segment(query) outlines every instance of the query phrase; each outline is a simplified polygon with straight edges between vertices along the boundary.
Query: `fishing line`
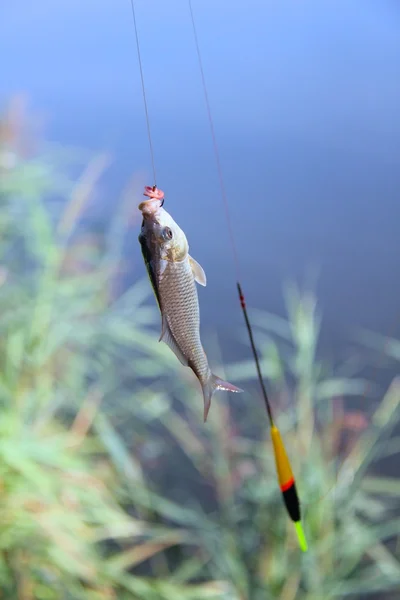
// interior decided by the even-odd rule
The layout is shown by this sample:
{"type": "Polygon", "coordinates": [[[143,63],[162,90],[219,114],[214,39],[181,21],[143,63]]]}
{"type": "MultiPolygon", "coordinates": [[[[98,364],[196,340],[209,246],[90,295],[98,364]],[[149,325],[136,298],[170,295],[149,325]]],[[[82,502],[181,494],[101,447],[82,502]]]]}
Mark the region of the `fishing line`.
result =
{"type": "Polygon", "coordinates": [[[240,272],[238,254],[235,241],[227,197],[223,175],[219,152],[209,100],[206,82],[204,72],[200,49],[194,17],[191,0],[189,0],[189,7],[197,54],[201,76],[206,105],[211,133],[215,156],[220,186],[227,220],[230,239],[235,264],[237,280],[240,281],[240,272]]]}
{"type": "Polygon", "coordinates": [[[134,26],[136,42],[138,58],[140,74],[141,78],[142,90],[146,119],[148,138],[152,165],[154,184],[156,188],[156,173],[154,155],[150,125],[149,115],[146,94],[144,79],[141,56],[139,40],[135,9],[134,0],[131,0],[131,7],[134,26]]]}
{"type": "Polygon", "coordinates": [[[248,315],[244,296],[240,282],[240,271],[238,255],[231,219],[230,211],[227,197],[219,151],[218,147],[206,83],[200,49],[191,0],[188,0],[197,54],[202,81],[203,89],[211,132],[221,192],[226,214],[232,250],[235,264],[237,280],[237,287],[241,306],[244,316],[256,365],[257,372],[262,392],[271,426],[274,424],[271,405],[267,393],[262,374],[251,325],[248,315]]]}
{"type": "Polygon", "coordinates": [[[300,506],[293,474],[280,433],[273,419],[272,410],[266,389],[256,348],[251,324],[248,316],[245,299],[240,282],[240,274],[238,254],[232,227],[229,206],[224,181],[221,163],[206,83],[192,4],[191,0],[188,0],[190,14],[196,49],[209,121],[223,202],[225,209],[237,277],[237,287],[240,303],[249,337],[263,398],[270,423],[270,430],[273,446],[278,479],[281,491],[287,511],[295,526],[301,550],[307,551],[307,544],[301,522],[300,506]]]}

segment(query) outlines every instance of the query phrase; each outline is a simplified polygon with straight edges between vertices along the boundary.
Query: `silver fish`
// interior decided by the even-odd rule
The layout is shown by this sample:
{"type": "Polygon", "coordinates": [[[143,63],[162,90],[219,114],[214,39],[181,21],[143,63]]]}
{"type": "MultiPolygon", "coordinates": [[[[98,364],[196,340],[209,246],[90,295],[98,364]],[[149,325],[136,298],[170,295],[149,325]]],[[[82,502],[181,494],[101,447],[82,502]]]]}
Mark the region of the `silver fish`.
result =
{"type": "Polygon", "coordinates": [[[200,315],[196,283],[206,286],[206,277],[202,268],[189,254],[189,246],[185,234],[169,214],[163,207],[162,194],[161,199],[153,196],[141,203],[138,208],[142,213],[143,219],[139,239],[145,263],[162,318],[162,328],[160,340],[166,343],[175,354],[182,364],[191,368],[201,384],[204,402],[204,423],[207,419],[213,393],[218,389],[233,392],[242,392],[243,390],[221,379],[212,373],[200,339],[200,315]]]}

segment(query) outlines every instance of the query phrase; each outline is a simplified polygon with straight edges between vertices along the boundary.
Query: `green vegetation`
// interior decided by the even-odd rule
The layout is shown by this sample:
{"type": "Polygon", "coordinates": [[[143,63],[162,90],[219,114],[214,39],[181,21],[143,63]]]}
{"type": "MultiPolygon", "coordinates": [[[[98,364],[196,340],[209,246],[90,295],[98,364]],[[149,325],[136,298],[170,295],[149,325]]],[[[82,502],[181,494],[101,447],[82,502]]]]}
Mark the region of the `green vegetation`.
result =
{"type": "Polygon", "coordinates": [[[220,394],[214,401],[206,427],[202,421],[201,398],[193,378],[158,339],[159,319],[147,280],[122,289],[123,243],[127,235],[138,236],[131,226],[137,203],[126,193],[107,231],[99,233],[81,221],[107,161],[106,156],[93,158],[76,183],[68,174],[65,151],[45,147],[32,156],[26,153],[25,129],[11,109],[0,122],[0,517],[0,596],[8,600],[205,599],[238,600],[326,600],[392,592],[400,589],[399,539],[400,520],[395,511],[400,491],[400,480],[384,477],[373,468],[376,461],[399,452],[399,438],[388,439],[399,420],[400,381],[394,380],[370,416],[346,408],[348,398],[372,394],[374,388],[358,376],[352,361],[334,368],[317,358],[320,321],[313,293],[287,289],[287,320],[252,310],[263,367],[280,413],[276,416],[296,473],[310,551],[300,554],[292,525],[287,519],[276,482],[270,440],[251,360],[227,366],[224,374],[247,387],[246,404],[220,394]]]}

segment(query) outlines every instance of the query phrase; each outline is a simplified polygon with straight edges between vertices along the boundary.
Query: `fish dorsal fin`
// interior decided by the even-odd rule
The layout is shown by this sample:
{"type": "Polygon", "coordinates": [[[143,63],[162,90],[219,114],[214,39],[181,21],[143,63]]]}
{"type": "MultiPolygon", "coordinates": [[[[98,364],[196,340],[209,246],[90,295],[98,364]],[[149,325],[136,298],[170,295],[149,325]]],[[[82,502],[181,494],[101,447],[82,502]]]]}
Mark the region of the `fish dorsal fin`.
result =
{"type": "Polygon", "coordinates": [[[188,361],[181,351],[176,342],[171,332],[165,317],[162,317],[162,330],[161,335],[159,341],[162,341],[169,346],[169,347],[174,353],[177,357],[183,366],[188,366],[188,361]]]}
{"type": "Polygon", "coordinates": [[[194,259],[189,255],[189,260],[194,277],[196,282],[202,286],[206,286],[206,276],[204,271],[200,264],[194,259]]]}

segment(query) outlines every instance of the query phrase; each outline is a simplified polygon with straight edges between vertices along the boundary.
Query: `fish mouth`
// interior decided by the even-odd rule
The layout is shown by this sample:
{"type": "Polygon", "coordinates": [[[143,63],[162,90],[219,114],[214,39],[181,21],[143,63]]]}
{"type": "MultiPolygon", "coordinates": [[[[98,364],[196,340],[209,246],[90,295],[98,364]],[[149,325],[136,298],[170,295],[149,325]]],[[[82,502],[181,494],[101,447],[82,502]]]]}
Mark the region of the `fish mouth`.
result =
{"type": "Polygon", "coordinates": [[[154,218],[158,213],[161,208],[161,202],[159,199],[155,199],[151,198],[140,203],[138,207],[139,211],[141,211],[144,218],[154,218]]]}
{"type": "Polygon", "coordinates": [[[162,228],[161,223],[160,207],[148,206],[148,201],[144,201],[139,205],[139,209],[142,213],[142,229],[148,237],[149,236],[155,240],[162,240],[161,231],[162,228]]]}

